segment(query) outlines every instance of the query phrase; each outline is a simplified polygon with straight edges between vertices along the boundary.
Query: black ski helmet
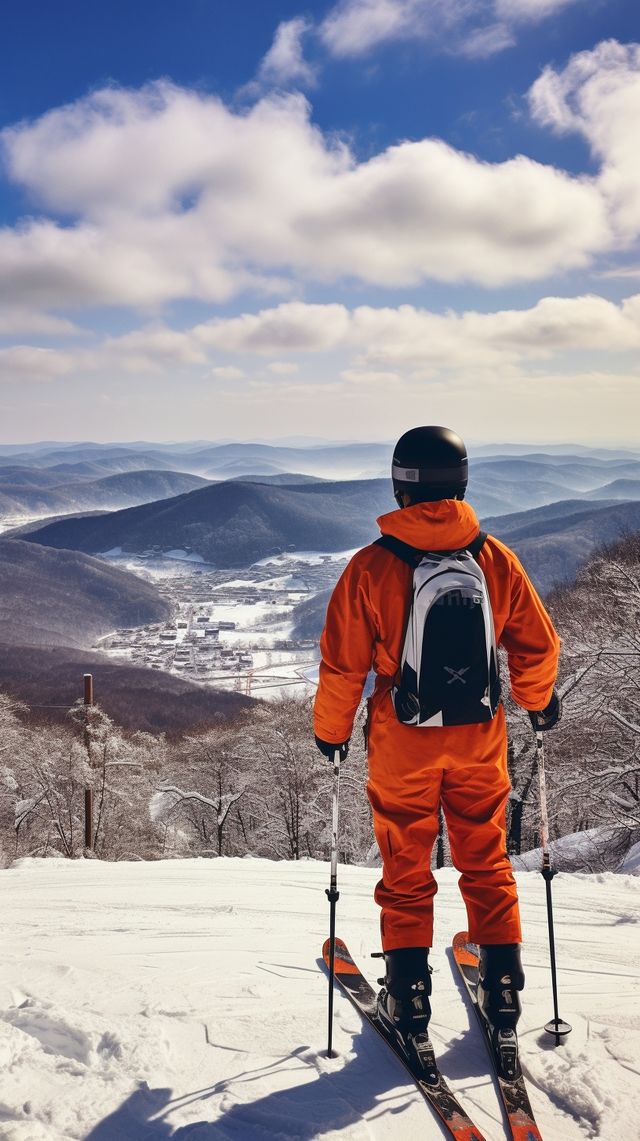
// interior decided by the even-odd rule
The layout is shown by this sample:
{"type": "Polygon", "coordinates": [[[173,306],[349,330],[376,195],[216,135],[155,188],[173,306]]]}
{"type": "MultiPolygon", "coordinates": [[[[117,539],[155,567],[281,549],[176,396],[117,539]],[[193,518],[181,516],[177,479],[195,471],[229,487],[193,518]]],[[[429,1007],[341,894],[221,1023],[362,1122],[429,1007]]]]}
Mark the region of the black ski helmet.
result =
{"type": "Polygon", "coordinates": [[[442,500],[448,498],[463,498],[468,480],[468,458],[463,440],[453,430],[440,426],[420,426],[407,431],[398,441],[394,450],[392,465],[393,492],[397,502],[402,507],[402,493],[407,493],[413,502],[442,500]]]}

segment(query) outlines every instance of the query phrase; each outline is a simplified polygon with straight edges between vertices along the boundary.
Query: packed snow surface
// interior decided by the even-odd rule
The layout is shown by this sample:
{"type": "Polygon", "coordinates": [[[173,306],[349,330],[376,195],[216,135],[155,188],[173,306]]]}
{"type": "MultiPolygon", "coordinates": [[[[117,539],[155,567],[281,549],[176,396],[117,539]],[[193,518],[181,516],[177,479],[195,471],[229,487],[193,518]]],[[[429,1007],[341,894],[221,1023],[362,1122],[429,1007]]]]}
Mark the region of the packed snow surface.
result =
{"type": "MultiPolygon", "coordinates": [[[[0,874],[3,937],[0,970],[0,1134],[2,1141],[156,1141],[167,1138],[213,1141],[311,1141],[316,1138],[346,1141],[420,1141],[443,1136],[443,1130],[388,1050],[341,994],[336,996],[334,1041],[339,1057],[325,1057],[327,981],[317,962],[328,923],[327,866],[316,862],[280,863],[248,858],[105,864],[97,861],[23,860],[0,874]]],[[[552,1016],[544,884],[537,872],[518,874],[525,926],[526,1001],[519,1038],[532,1102],[545,1141],[637,1138],[640,1085],[640,878],[631,876],[559,874],[553,882],[559,962],[560,1012],[575,1028],[564,1046],[556,1049],[541,1027],[552,1016]]],[[[437,940],[433,955],[433,1037],[443,1070],[488,1141],[505,1138],[506,1133],[480,1033],[463,1000],[447,950],[451,936],[466,925],[454,871],[438,872],[437,940]]],[[[378,947],[377,914],[371,897],[377,870],[341,866],[339,873],[338,929],[374,983],[381,965],[368,957],[378,947]]]]}

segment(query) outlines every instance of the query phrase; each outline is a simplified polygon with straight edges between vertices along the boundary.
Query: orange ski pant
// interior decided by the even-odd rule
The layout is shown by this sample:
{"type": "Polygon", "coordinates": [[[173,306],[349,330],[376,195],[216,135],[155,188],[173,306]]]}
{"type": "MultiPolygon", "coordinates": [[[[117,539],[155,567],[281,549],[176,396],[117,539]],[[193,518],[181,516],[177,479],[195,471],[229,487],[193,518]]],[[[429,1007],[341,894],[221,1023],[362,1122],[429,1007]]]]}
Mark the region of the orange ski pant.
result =
{"type": "Polygon", "coordinates": [[[383,861],[383,874],[374,896],[381,909],[382,949],[432,945],[434,899],[438,886],[430,867],[432,848],[438,834],[440,805],[446,819],[452,862],[460,874],[459,885],[466,906],[470,939],[477,943],[521,943],[521,931],[516,884],[506,850],[506,806],[510,791],[504,711],[501,706],[492,722],[469,726],[414,728],[398,723],[388,690],[369,699],[369,771],[368,794],[373,813],[374,830],[383,861]]]}

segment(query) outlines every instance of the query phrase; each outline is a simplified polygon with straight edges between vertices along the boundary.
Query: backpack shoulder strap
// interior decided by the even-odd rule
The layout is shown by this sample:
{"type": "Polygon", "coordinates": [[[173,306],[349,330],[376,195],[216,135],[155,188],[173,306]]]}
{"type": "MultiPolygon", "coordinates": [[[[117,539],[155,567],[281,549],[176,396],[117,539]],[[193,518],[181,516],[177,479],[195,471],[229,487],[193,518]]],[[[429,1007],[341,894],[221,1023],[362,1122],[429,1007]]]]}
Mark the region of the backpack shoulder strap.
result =
{"type": "MultiPolygon", "coordinates": [[[[388,550],[402,561],[415,568],[424,556],[425,552],[417,549],[390,535],[382,535],[379,539],[375,540],[373,545],[378,545],[388,550]]],[[[475,559],[480,552],[488,537],[487,533],[480,530],[475,539],[465,547],[475,559]]],[[[448,552],[436,552],[444,555],[448,552]]]]}
{"type": "Polygon", "coordinates": [[[375,540],[373,545],[378,545],[389,551],[402,561],[415,568],[421,560],[423,556],[423,552],[413,547],[390,535],[382,535],[379,539],[375,540]]]}
{"type": "Polygon", "coordinates": [[[466,548],[475,559],[484,545],[488,537],[487,533],[480,530],[477,536],[472,542],[468,544],[466,548]]]}

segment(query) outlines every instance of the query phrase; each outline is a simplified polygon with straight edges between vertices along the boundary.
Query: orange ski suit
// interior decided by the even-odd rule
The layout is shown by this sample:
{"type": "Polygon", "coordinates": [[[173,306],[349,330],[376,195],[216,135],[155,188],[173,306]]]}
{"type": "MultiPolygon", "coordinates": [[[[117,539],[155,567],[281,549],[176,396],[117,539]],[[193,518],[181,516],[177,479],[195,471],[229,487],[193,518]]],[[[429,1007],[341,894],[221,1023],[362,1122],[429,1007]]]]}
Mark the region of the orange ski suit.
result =
{"type": "MultiPolygon", "coordinates": [[[[510,790],[504,710],[501,705],[492,721],[479,724],[420,728],[398,722],[390,693],[399,672],[404,634],[412,593],[412,569],[389,551],[372,544],[359,551],[348,564],[331,597],[321,642],[320,680],[314,710],[314,733],[324,741],[339,744],[349,739],[366,678],[372,666],[377,676],[368,716],[369,797],[375,834],[383,860],[383,873],[374,895],[381,908],[382,949],[433,945],[433,901],[438,887],[430,868],[431,849],[438,833],[440,805],[445,813],[453,863],[461,874],[459,884],[467,909],[470,938],[477,943],[520,943],[521,937],[517,890],[506,848],[506,806],[510,790]]],[[[477,558],[486,578],[494,618],[496,641],[507,651],[512,695],[524,709],[541,710],[550,702],[557,671],[559,639],[543,605],[513,551],[489,536],[477,558]]],[[[415,505],[383,515],[378,521],[379,529],[422,551],[463,549],[479,534],[479,522],[471,505],[452,499],[415,505]]]]}

